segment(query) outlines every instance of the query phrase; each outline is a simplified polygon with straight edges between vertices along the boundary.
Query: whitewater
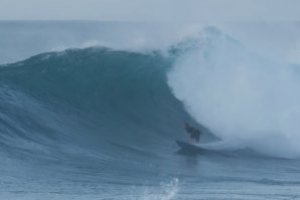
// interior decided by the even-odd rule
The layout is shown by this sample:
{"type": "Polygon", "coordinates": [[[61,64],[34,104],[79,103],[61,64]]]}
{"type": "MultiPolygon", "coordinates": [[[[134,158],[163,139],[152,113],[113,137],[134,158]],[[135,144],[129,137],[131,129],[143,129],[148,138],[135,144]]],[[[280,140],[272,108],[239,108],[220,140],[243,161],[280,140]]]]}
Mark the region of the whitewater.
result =
{"type": "Polygon", "coordinates": [[[262,199],[300,199],[300,146],[300,127],[298,121],[300,114],[300,74],[296,46],[289,52],[291,45],[297,42],[296,34],[284,36],[284,30],[300,31],[298,24],[231,24],[223,25],[122,23],[118,22],[39,22],[1,21],[0,26],[0,131],[0,199],[81,199],[145,199],[149,200],[194,199],[262,199]],[[188,141],[184,128],[184,122],[188,122],[202,131],[200,146],[208,151],[198,155],[180,155],[175,140],[188,141]],[[268,38],[272,45],[281,45],[279,49],[268,48],[268,38]]]}

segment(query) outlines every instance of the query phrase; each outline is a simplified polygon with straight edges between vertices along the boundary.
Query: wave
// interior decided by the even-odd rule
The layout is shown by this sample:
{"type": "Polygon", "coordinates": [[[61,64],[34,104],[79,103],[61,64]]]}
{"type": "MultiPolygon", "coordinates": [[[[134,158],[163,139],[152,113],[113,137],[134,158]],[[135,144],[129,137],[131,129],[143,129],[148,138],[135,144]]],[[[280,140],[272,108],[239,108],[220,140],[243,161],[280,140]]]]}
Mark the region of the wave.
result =
{"type": "Polygon", "coordinates": [[[20,157],[24,156],[58,162],[60,160],[96,157],[101,160],[113,159],[131,156],[159,159],[175,149],[171,145],[177,138],[184,139],[182,123],[187,120],[205,132],[204,140],[208,141],[217,137],[223,141],[202,146],[222,151],[244,149],[251,149],[263,154],[282,157],[298,157],[300,150],[297,144],[299,128],[297,124],[299,95],[299,76],[291,65],[276,62],[248,50],[242,43],[212,27],[204,29],[197,37],[190,38],[169,48],[168,54],[152,51],[141,53],[103,48],[70,49],[62,52],[43,53],[20,62],[0,66],[0,118],[1,146],[7,154],[20,157]]]}

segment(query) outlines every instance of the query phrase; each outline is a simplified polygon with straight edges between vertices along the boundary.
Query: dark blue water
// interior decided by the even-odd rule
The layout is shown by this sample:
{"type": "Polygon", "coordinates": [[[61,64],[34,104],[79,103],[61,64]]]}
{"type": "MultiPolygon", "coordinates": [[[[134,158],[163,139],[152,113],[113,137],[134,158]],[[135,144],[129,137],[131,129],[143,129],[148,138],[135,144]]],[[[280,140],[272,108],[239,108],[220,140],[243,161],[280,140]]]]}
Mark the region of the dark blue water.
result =
{"type": "Polygon", "coordinates": [[[168,84],[167,77],[182,49],[182,45],[173,46],[167,55],[158,51],[143,53],[97,47],[39,54],[23,61],[0,66],[0,156],[1,160],[0,173],[0,199],[155,199],[296,199],[300,198],[300,181],[299,160],[269,157],[245,150],[206,152],[199,155],[184,155],[176,153],[180,148],[174,143],[176,139],[187,140],[183,128],[183,122],[188,121],[204,132],[203,141],[207,142],[217,140],[212,133],[187,113],[186,108],[174,95],[168,84]]]}

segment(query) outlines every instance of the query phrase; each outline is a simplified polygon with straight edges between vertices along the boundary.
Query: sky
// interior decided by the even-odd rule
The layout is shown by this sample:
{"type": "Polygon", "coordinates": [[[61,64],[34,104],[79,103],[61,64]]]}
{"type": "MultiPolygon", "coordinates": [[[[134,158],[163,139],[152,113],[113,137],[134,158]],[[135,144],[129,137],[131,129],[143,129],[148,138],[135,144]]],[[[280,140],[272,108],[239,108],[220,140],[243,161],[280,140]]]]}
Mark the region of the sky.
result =
{"type": "Polygon", "coordinates": [[[300,0],[70,0],[0,0],[0,20],[74,20],[129,21],[196,21],[244,21],[288,21],[300,19],[300,11],[299,13],[300,4],[300,0]]]}

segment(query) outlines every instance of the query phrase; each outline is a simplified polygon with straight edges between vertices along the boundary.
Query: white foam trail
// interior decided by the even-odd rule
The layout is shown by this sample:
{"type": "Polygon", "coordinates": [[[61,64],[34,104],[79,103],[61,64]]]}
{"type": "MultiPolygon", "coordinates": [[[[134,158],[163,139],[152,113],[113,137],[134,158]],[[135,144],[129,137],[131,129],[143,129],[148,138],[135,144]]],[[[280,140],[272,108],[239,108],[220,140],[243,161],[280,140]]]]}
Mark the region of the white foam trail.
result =
{"type": "Polygon", "coordinates": [[[249,147],[262,153],[275,156],[292,157],[296,157],[300,155],[300,125],[299,121],[300,117],[300,83],[299,74],[290,66],[286,63],[272,61],[247,50],[245,47],[235,40],[213,28],[208,28],[200,34],[196,45],[177,60],[173,70],[169,73],[168,78],[169,83],[176,97],[184,103],[188,111],[202,124],[206,126],[215,134],[222,139],[228,144],[235,146],[249,147]]]}

